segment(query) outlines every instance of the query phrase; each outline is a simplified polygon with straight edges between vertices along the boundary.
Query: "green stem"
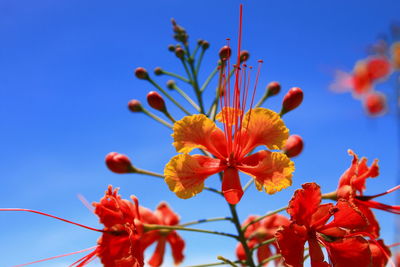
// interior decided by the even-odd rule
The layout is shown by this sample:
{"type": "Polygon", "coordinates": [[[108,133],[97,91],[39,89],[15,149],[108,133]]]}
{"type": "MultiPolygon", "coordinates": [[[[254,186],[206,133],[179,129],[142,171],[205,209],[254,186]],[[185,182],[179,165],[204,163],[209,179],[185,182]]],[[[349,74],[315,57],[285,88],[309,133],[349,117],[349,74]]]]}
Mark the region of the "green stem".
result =
{"type": "Polygon", "coordinates": [[[252,179],[251,177],[250,179],[243,188],[242,190],[245,192],[254,181],[253,177],[252,179]]]}
{"type": "Polygon", "coordinates": [[[191,56],[189,56],[193,59],[191,60],[194,60],[198,50],[200,47],[200,46],[201,45],[197,44],[191,56]]]}
{"type": "Polygon", "coordinates": [[[242,228],[243,233],[247,228],[253,224],[254,224],[269,216],[271,216],[278,213],[283,211],[287,209],[287,207],[283,207],[281,208],[276,210],[268,213],[262,216],[261,216],[254,220],[249,223],[242,228]]]}
{"type": "Polygon", "coordinates": [[[199,106],[189,97],[186,93],[175,84],[174,85],[173,89],[177,91],[180,94],[195,108],[197,112],[200,112],[201,111],[199,106]]]}
{"type": "Polygon", "coordinates": [[[266,101],[269,96],[267,91],[266,91],[262,98],[261,98],[255,106],[254,108],[258,108],[259,107],[266,101]]]}
{"type": "Polygon", "coordinates": [[[282,256],[281,254],[277,254],[275,255],[274,255],[262,261],[258,266],[258,267],[262,267],[264,264],[276,259],[281,258],[282,256]]]}
{"type": "MultiPolygon", "coordinates": [[[[189,57],[188,61],[192,76],[191,77],[192,85],[195,91],[200,109],[200,113],[205,114],[202,96],[202,92],[201,92],[199,87],[197,73],[199,73],[195,70],[194,63],[194,59],[190,58],[189,57]]],[[[185,48],[188,55],[190,55],[190,53],[189,46],[185,44],[185,48]]],[[[203,54],[204,49],[203,48],[199,61],[200,63],[203,54]]],[[[183,65],[186,67],[186,64],[183,65]]],[[[184,60],[183,63],[185,63],[184,60]]]]}
{"type": "Polygon", "coordinates": [[[162,69],[162,73],[169,76],[174,77],[184,82],[189,83],[191,82],[187,79],[177,74],[163,70],[162,69]]]}
{"type": "Polygon", "coordinates": [[[171,120],[171,122],[175,123],[176,121],[170,114],[166,109],[163,111],[163,112],[166,117],[171,120]]]}
{"type": "Polygon", "coordinates": [[[218,65],[211,73],[207,78],[206,80],[201,87],[200,91],[203,92],[204,92],[204,91],[207,87],[213,78],[214,78],[218,71],[218,65]]]}
{"type": "Polygon", "coordinates": [[[322,199],[328,199],[336,201],[337,199],[337,192],[335,191],[332,192],[323,194],[322,197],[322,199]]]}
{"type": "MultiPolygon", "coordinates": [[[[215,266],[228,265],[228,263],[223,262],[219,262],[217,263],[211,263],[205,264],[195,265],[185,266],[188,267],[202,267],[215,266]]],[[[243,264],[246,262],[238,261],[234,261],[234,263],[240,263],[238,264],[243,263],[243,264]]]]}
{"type": "Polygon", "coordinates": [[[191,84],[193,85],[193,79],[192,75],[189,70],[185,60],[183,59],[181,59],[181,61],[184,67],[185,71],[187,74],[189,78],[191,84]]]}
{"type": "Polygon", "coordinates": [[[224,257],[220,256],[219,256],[216,258],[222,261],[228,265],[232,266],[233,267],[238,267],[234,262],[224,257]]]}
{"type": "Polygon", "coordinates": [[[169,123],[159,117],[153,113],[142,107],[142,112],[158,122],[171,129],[174,127],[169,123]]]}
{"type": "MultiPolygon", "coordinates": [[[[151,176],[163,179],[165,178],[164,175],[157,173],[141,169],[134,167],[134,169],[132,173],[142,174],[151,176]]],[[[213,188],[208,187],[204,187],[204,191],[205,190],[212,192],[217,193],[217,194],[222,196],[223,195],[222,192],[213,188]]]]}
{"type": "Polygon", "coordinates": [[[260,243],[259,243],[252,248],[251,250],[253,251],[257,249],[262,246],[270,244],[276,241],[276,239],[274,238],[270,238],[272,239],[269,239],[260,243]]]}
{"type": "Polygon", "coordinates": [[[190,222],[179,225],[182,226],[186,226],[184,227],[191,225],[199,224],[208,222],[225,221],[223,220],[232,221],[232,218],[230,217],[218,217],[216,218],[203,219],[190,222]]]}
{"type": "Polygon", "coordinates": [[[148,81],[160,91],[169,99],[179,108],[185,113],[188,115],[193,115],[189,112],[182,106],[170,95],[160,86],[153,80],[152,80],[149,76],[148,81]]]}
{"type": "Polygon", "coordinates": [[[157,225],[154,224],[144,224],[144,228],[146,231],[159,230],[170,230],[187,231],[203,233],[211,234],[216,235],[231,237],[231,238],[238,239],[238,236],[231,234],[222,232],[206,230],[202,229],[189,228],[178,226],[157,225]]]}
{"type": "Polygon", "coordinates": [[[204,56],[206,50],[204,49],[202,49],[199,57],[198,60],[195,70],[196,73],[198,73],[200,68],[201,63],[204,56]]]}

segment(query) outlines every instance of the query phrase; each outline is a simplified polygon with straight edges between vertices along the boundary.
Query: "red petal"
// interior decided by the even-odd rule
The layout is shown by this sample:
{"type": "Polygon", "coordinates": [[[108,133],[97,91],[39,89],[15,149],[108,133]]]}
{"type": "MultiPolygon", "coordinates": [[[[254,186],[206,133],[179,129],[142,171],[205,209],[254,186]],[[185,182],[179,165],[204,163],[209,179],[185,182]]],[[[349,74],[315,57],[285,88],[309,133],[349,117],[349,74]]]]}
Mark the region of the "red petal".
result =
{"type": "Polygon", "coordinates": [[[297,224],[302,225],[310,226],[311,222],[312,215],[316,212],[320,204],[321,200],[321,193],[319,185],[315,183],[307,183],[302,185],[303,189],[299,189],[295,191],[294,195],[289,203],[289,207],[288,207],[287,211],[291,216],[292,221],[296,222],[297,224]]]}
{"type": "Polygon", "coordinates": [[[358,237],[352,237],[350,238],[345,238],[338,241],[327,243],[324,244],[327,249],[329,256],[331,261],[335,267],[347,267],[351,266],[364,267],[371,267],[371,254],[368,242],[364,238],[358,237]]]}
{"type": "Polygon", "coordinates": [[[377,244],[373,242],[370,242],[369,247],[370,245],[370,249],[372,256],[372,266],[375,267],[385,267],[391,255],[391,252],[389,248],[384,244],[383,240],[377,240],[377,244]]]}
{"type": "Polygon", "coordinates": [[[165,238],[163,238],[158,241],[158,242],[155,250],[151,258],[148,262],[149,265],[153,267],[160,267],[163,262],[163,257],[164,259],[166,241],[165,238]]]}
{"type": "Polygon", "coordinates": [[[305,227],[301,227],[294,224],[289,225],[291,226],[284,226],[277,231],[275,237],[276,235],[276,240],[278,247],[278,249],[282,256],[284,260],[286,265],[293,267],[302,267],[304,259],[304,246],[307,239],[306,238],[307,233],[305,227]]]}
{"type": "Polygon", "coordinates": [[[311,265],[317,267],[329,267],[329,264],[324,261],[324,256],[321,248],[319,244],[317,239],[315,237],[308,239],[309,247],[309,252],[311,261],[311,265]]]}
{"type": "Polygon", "coordinates": [[[178,224],[180,219],[178,215],[172,210],[166,202],[163,202],[159,204],[155,212],[155,215],[159,218],[163,225],[176,225],[178,224]]]}
{"type": "MultiPolygon", "coordinates": [[[[263,245],[257,249],[257,259],[259,263],[264,262],[262,261],[273,255],[269,246],[270,245],[263,245]]],[[[265,266],[269,263],[266,263],[262,266],[265,266]]]]}
{"type": "Polygon", "coordinates": [[[183,252],[185,247],[185,242],[175,231],[168,234],[167,239],[171,247],[172,253],[173,258],[176,265],[182,262],[184,258],[184,256],[183,252]]]}
{"type": "Polygon", "coordinates": [[[240,182],[240,178],[238,172],[235,168],[227,168],[224,172],[222,183],[222,191],[227,202],[231,204],[237,204],[240,200],[243,195],[243,192],[242,187],[240,182]]]}
{"type": "Polygon", "coordinates": [[[368,223],[367,219],[355,205],[348,202],[346,200],[340,199],[335,207],[338,209],[334,214],[334,219],[330,224],[325,225],[324,229],[327,229],[331,227],[339,227],[348,229],[353,231],[358,230],[363,230],[367,227],[368,223]]]}

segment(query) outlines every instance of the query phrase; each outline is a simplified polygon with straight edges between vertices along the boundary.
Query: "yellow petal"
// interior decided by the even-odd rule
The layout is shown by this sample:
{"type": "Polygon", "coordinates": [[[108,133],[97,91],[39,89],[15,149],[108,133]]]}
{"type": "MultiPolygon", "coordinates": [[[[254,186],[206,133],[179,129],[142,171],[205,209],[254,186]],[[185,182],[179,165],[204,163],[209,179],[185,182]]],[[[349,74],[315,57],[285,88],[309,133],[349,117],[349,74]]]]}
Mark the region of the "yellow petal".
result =
{"type": "Polygon", "coordinates": [[[179,197],[185,199],[190,198],[202,191],[204,186],[204,180],[211,175],[222,171],[225,167],[220,165],[220,160],[200,155],[196,155],[192,156],[187,154],[179,154],[181,155],[174,156],[165,167],[164,171],[165,181],[168,185],[170,190],[174,192],[179,197]]]}
{"type": "Polygon", "coordinates": [[[264,150],[256,153],[243,159],[240,166],[236,167],[240,170],[253,177],[255,181],[256,188],[260,191],[263,189],[269,194],[273,194],[285,188],[289,187],[292,183],[292,174],[294,171],[294,164],[285,154],[277,152],[272,152],[264,150]]]}
{"type": "Polygon", "coordinates": [[[221,111],[216,116],[216,120],[223,123],[230,125],[235,125],[237,120],[239,123],[239,117],[243,114],[242,110],[231,107],[223,107],[221,111]]]}
{"type": "Polygon", "coordinates": [[[241,144],[245,144],[242,149],[242,155],[246,155],[248,153],[257,146],[264,145],[270,149],[282,149],[285,143],[289,136],[289,130],[285,125],[283,121],[277,113],[271,110],[263,108],[256,108],[247,112],[243,120],[242,133],[243,131],[241,144]]]}
{"type": "Polygon", "coordinates": [[[226,143],[224,134],[215,124],[211,119],[202,114],[195,114],[197,115],[187,116],[175,123],[174,125],[172,137],[175,139],[173,144],[179,153],[187,153],[196,148],[205,149],[217,157],[222,158],[226,158],[226,143]]]}

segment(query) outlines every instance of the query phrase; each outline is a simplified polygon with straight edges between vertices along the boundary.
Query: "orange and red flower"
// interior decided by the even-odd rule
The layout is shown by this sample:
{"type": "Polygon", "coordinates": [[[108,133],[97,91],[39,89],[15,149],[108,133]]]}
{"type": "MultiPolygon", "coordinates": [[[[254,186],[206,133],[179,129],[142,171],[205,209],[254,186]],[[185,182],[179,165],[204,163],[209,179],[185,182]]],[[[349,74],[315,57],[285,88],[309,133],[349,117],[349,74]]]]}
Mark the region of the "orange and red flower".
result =
{"type": "Polygon", "coordinates": [[[304,258],[304,246],[308,241],[310,258],[312,266],[330,266],[324,259],[324,255],[320,245],[324,246],[327,250],[330,260],[334,266],[369,266],[370,262],[371,252],[369,248],[369,244],[364,238],[357,236],[346,236],[351,233],[364,229],[368,223],[366,219],[361,212],[349,202],[345,200],[340,200],[336,205],[330,204],[321,204],[321,194],[320,187],[314,183],[308,183],[301,186],[304,188],[296,190],[293,197],[290,202],[287,211],[291,216],[291,224],[283,227],[277,231],[276,236],[279,249],[285,262],[288,266],[297,267],[303,266],[304,258]],[[332,216],[334,217],[332,221],[328,222],[332,216]]]}
{"type": "MultiPolygon", "coordinates": [[[[251,250],[257,245],[274,237],[275,233],[279,227],[289,225],[290,221],[285,217],[278,214],[274,214],[274,215],[266,217],[259,221],[250,225],[245,232],[245,237],[248,241],[248,245],[251,250]]],[[[272,246],[277,250],[276,243],[261,245],[257,250],[257,259],[260,265],[266,258],[272,257],[273,253],[270,246],[272,246]]],[[[236,250],[236,254],[239,260],[246,261],[246,254],[242,244],[238,243],[236,250]]],[[[244,227],[258,218],[258,216],[249,216],[244,222],[242,226],[244,227]]],[[[268,265],[266,263],[264,266],[268,265]]],[[[279,259],[276,260],[279,261],[279,259]]]]}

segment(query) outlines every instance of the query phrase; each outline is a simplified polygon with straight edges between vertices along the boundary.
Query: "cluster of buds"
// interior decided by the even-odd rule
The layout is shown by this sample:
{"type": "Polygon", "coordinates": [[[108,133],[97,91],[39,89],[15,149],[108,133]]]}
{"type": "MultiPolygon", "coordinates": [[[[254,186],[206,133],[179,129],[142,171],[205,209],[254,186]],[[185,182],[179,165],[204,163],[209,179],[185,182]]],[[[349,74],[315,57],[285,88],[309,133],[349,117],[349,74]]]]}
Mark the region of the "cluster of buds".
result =
{"type": "MultiPolygon", "coordinates": [[[[379,40],[370,48],[371,55],[365,59],[357,61],[351,74],[339,71],[338,70],[336,80],[332,86],[332,90],[340,92],[350,90],[355,98],[361,100],[367,113],[372,116],[377,116],[385,114],[387,110],[387,100],[385,94],[376,90],[375,88],[377,84],[384,82],[394,73],[400,71],[400,42],[394,42],[390,47],[385,40],[379,40]]],[[[400,90],[397,88],[394,90],[400,90]]]]}

